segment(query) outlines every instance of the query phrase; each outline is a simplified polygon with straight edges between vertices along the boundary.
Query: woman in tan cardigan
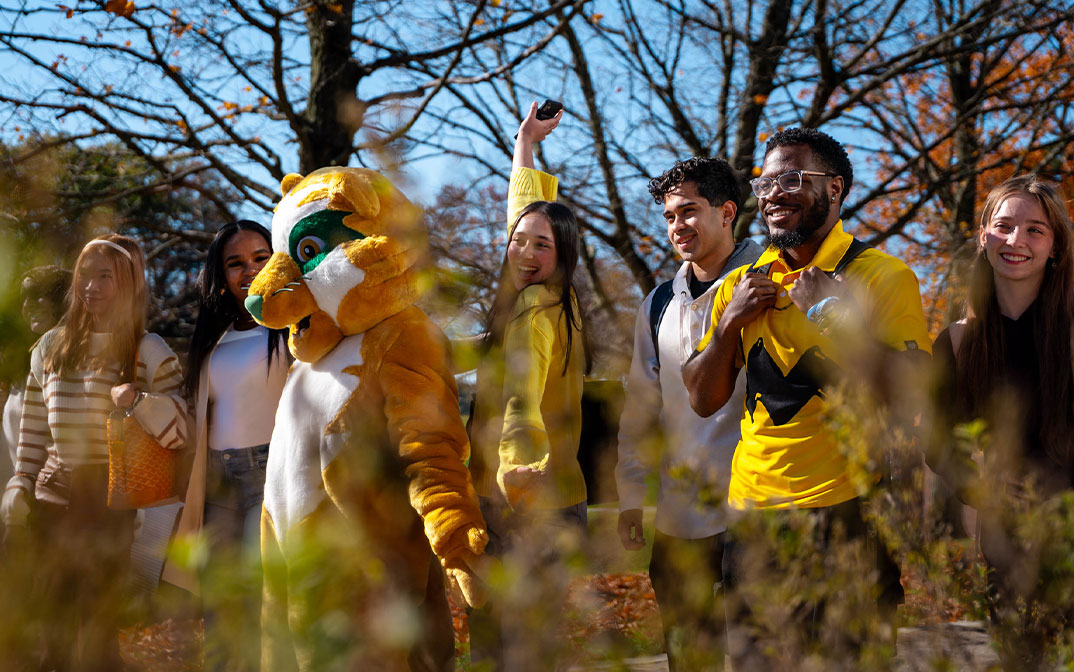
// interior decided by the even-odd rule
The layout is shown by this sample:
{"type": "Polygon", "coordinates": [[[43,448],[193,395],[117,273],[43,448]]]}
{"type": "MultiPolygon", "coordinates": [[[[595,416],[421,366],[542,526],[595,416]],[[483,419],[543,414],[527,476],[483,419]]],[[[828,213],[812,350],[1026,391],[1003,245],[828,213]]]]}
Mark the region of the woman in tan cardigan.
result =
{"type": "Polygon", "coordinates": [[[260,517],[269,444],[277,407],[290,362],[284,343],[285,332],[269,330],[256,324],[243,306],[250,283],[271,256],[270,233],[259,224],[244,220],[222,226],[210,246],[205,266],[199,277],[200,309],[190,349],[183,390],[193,406],[194,425],[191,429],[195,451],[191,477],[176,538],[178,544],[205,543],[209,551],[205,563],[184,573],[171,563],[165,569],[163,579],[201,594],[205,620],[205,670],[256,670],[259,647],[260,517]]]}

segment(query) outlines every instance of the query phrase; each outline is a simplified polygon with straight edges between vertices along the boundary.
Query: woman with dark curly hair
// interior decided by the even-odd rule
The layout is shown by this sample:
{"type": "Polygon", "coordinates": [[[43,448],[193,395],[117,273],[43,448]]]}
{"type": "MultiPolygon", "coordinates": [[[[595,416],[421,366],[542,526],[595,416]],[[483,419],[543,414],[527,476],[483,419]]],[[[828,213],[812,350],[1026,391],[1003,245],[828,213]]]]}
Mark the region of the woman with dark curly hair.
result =
{"type": "Polygon", "coordinates": [[[66,297],[71,284],[72,271],[51,265],[32,268],[23,275],[20,282],[21,316],[27,331],[11,336],[3,355],[6,381],[0,385],[7,386],[7,396],[3,406],[2,427],[0,434],[0,445],[6,448],[11,461],[5,462],[0,456],[0,476],[5,483],[13,473],[16,456],[19,426],[25,393],[25,382],[29,369],[29,354],[32,343],[54,326],[63,314],[66,297]]]}

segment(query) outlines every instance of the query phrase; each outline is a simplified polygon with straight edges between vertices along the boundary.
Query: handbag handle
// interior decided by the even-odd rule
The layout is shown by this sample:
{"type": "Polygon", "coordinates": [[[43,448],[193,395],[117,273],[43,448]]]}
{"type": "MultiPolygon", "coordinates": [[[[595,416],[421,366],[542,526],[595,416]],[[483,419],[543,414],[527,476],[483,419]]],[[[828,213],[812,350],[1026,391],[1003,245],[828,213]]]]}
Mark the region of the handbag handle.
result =
{"type": "Polygon", "coordinates": [[[137,366],[141,344],[145,337],[144,331],[142,335],[132,352],[128,367],[129,375],[125,377],[128,378],[124,381],[131,384],[135,384],[137,379],[137,366]]]}

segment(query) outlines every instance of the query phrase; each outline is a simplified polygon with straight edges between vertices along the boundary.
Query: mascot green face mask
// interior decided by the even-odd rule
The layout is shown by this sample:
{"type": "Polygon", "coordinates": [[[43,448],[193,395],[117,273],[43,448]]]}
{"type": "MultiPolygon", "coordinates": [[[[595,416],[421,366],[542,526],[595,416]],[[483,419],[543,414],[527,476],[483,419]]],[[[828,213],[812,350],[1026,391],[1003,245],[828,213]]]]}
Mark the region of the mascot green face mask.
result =
{"type": "Polygon", "coordinates": [[[282,184],[283,198],[276,209],[272,226],[274,255],[252,284],[245,306],[259,322],[272,328],[290,327],[289,345],[293,355],[302,361],[315,362],[332,349],[343,336],[361,333],[387,316],[398,313],[417,299],[415,265],[426,245],[419,212],[386,178],[371,170],[356,168],[329,168],[316,171],[307,176],[287,175],[282,184]]]}

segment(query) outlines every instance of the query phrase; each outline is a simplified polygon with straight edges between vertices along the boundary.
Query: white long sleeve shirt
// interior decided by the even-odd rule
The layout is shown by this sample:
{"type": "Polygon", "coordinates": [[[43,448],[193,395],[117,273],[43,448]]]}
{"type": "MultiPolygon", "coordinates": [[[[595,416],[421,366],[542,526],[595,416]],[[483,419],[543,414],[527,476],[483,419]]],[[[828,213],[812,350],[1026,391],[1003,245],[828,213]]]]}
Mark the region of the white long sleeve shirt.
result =
{"type": "Polygon", "coordinates": [[[695,300],[689,290],[690,263],[683,263],[673,280],[673,296],[659,324],[659,364],[651,336],[650,309],[655,291],[647,296],[638,311],[635,327],[633,354],[619,430],[616,475],[620,511],[641,508],[647,476],[659,465],[660,480],[655,525],[659,532],[679,538],[694,539],[715,535],[726,530],[726,495],[732,457],[740,437],[739,424],[745,390],[745,371],[740,371],[733,395],[725,406],[708,418],[702,418],[692,411],[680,370],[708,328],[714,295],[728,272],[755,260],[763,250],[750,240],[738,245],[717,281],[695,300]]]}

